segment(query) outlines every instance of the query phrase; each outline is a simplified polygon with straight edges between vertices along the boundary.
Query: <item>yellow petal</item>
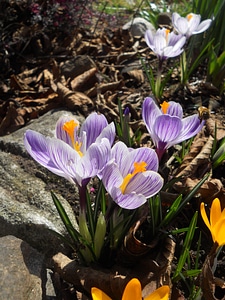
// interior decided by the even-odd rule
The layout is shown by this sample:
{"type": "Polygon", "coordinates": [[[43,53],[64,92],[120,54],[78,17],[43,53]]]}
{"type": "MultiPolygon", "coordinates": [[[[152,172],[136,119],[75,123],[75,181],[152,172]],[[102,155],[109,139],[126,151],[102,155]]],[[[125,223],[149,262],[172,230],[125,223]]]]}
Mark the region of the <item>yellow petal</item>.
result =
{"type": "Polygon", "coordinates": [[[221,214],[221,209],[220,200],[217,198],[215,198],[212,203],[210,211],[210,221],[211,227],[212,229],[219,220],[220,220],[221,214]]]}
{"type": "Polygon", "coordinates": [[[134,299],[137,300],[141,300],[142,298],[142,294],[141,285],[138,279],[134,278],[130,280],[126,286],[124,291],[123,293],[122,300],[130,300],[134,299]]]}
{"type": "Polygon", "coordinates": [[[152,293],[143,299],[146,300],[168,300],[169,298],[170,290],[169,286],[165,285],[166,286],[163,286],[159,288],[152,293]]]}
{"type": "Polygon", "coordinates": [[[213,231],[215,238],[214,242],[217,242],[219,246],[221,246],[225,245],[225,219],[220,219],[220,220],[216,225],[214,228],[214,233],[213,231]]]}
{"type": "Polygon", "coordinates": [[[211,232],[211,226],[208,219],[205,209],[205,204],[202,202],[200,206],[200,210],[202,218],[204,222],[211,232]]]}
{"type": "Polygon", "coordinates": [[[111,298],[107,296],[104,292],[99,289],[95,287],[92,287],[91,290],[91,292],[93,300],[112,300],[111,298]]]}

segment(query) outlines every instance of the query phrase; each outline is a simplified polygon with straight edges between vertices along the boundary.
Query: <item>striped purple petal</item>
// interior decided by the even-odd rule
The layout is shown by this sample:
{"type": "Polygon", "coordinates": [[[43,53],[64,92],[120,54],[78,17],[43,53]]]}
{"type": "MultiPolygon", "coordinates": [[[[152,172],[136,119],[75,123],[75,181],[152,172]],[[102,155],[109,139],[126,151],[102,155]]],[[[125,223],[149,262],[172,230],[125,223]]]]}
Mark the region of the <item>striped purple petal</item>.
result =
{"type": "Polygon", "coordinates": [[[147,171],[145,172],[139,173],[134,176],[127,185],[125,193],[131,193],[135,192],[137,194],[142,194],[147,198],[149,198],[153,196],[158,193],[161,189],[163,185],[163,180],[161,176],[156,172],[152,171],[147,171]]]}
{"type": "Polygon", "coordinates": [[[115,130],[115,126],[113,122],[112,122],[106,126],[102,131],[98,137],[97,136],[96,142],[100,142],[102,138],[107,138],[109,140],[111,147],[113,143],[114,142],[116,133],[115,130]]]}
{"type": "Polygon", "coordinates": [[[73,182],[72,178],[67,174],[63,173],[65,172],[60,168],[58,166],[51,158],[51,151],[50,149],[51,139],[45,137],[41,134],[37,132],[31,130],[27,130],[24,137],[24,144],[26,149],[33,159],[37,161],[40,164],[55,174],[65,178],[72,182],[73,182]]]}
{"type": "Polygon", "coordinates": [[[153,134],[154,130],[154,124],[156,119],[159,115],[163,115],[161,111],[153,99],[154,98],[149,97],[145,98],[145,99],[143,103],[142,110],[142,117],[149,133],[151,135],[153,134]]]}
{"type": "Polygon", "coordinates": [[[180,134],[174,142],[177,144],[185,140],[189,139],[197,134],[203,127],[205,123],[205,121],[199,119],[199,115],[197,114],[195,114],[182,119],[182,129],[180,134]]]}
{"type": "Polygon", "coordinates": [[[172,101],[170,101],[169,104],[167,111],[167,115],[168,114],[172,116],[177,116],[178,118],[182,118],[183,116],[183,111],[182,107],[179,103],[172,101]]]}
{"type": "Polygon", "coordinates": [[[81,127],[80,132],[80,133],[85,132],[86,132],[87,137],[87,143],[86,147],[88,148],[92,143],[94,143],[103,130],[108,124],[108,123],[104,115],[102,114],[98,114],[95,112],[93,113],[91,113],[85,120],[81,127]]]}
{"type": "Polygon", "coordinates": [[[207,30],[210,26],[212,22],[212,20],[210,19],[208,19],[203,21],[198,25],[198,27],[191,33],[196,34],[201,33],[207,30]]]}
{"type": "Polygon", "coordinates": [[[134,163],[137,162],[143,162],[143,160],[146,164],[146,170],[150,170],[157,171],[158,169],[158,159],[156,154],[154,150],[150,148],[144,147],[143,147],[136,149],[129,148],[122,142],[118,142],[113,146],[112,151],[112,157],[117,164],[118,164],[121,174],[124,176],[129,173],[132,173],[134,169],[134,163]]]}
{"type": "Polygon", "coordinates": [[[177,139],[177,138],[181,132],[182,128],[182,122],[180,118],[168,115],[161,115],[155,120],[154,129],[154,134],[159,138],[157,139],[161,141],[167,143],[177,139]]]}

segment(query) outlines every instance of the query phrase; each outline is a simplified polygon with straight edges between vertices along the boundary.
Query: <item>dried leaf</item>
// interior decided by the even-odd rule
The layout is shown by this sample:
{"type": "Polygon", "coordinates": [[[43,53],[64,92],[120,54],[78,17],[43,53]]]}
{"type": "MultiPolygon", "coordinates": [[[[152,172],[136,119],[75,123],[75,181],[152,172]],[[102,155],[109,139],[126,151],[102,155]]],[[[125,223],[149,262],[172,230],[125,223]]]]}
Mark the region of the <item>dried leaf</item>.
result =
{"type": "Polygon", "coordinates": [[[207,119],[206,122],[206,127],[209,133],[214,137],[215,133],[215,124],[217,128],[216,137],[217,140],[220,140],[225,137],[225,131],[224,124],[224,120],[219,120],[217,117],[216,119],[211,117],[212,118],[207,119]]]}
{"type": "Polygon", "coordinates": [[[18,129],[25,124],[25,122],[23,116],[22,114],[21,116],[21,111],[17,109],[17,108],[13,102],[10,102],[5,116],[2,120],[0,124],[0,136],[5,135],[3,134],[8,134],[18,129]]]}
{"type": "Polygon", "coordinates": [[[92,86],[97,82],[97,79],[95,75],[97,71],[97,69],[95,68],[91,68],[91,69],[86,71],[80,75],[76,77],[72,80],[70,84],[73,91],[84,91],[91,87],[92,86]]]}
{"type": "Polygon", "coordinates": [[[122,81],[118,81],[116,82],[104,83],[99,85],[98,88],[99,93],[103,94],[107,92],[108,91],[114,91],[120,88],[121,86],[122,81]]]}
{"type": "Polygon", "coordinates": [[[189,153],[185,157],[182,164],[181,165],[178,169],[176,173],[176,177],[185,177],[198,178],[202,178],[210,169],[211,168],[210,163],[210,157],[213,144],[213,140],[214,140],[212,136],[211,137],[210,135],[205,144],[205,138],[201,139],[195,139],[195,141],[191,147],[189,153]]]}
{"type": "Polygon", "coordinates": [[[70,90],[66,87],[61,84],[62,83],[57,83],[57,91],[62,102],[65,105],[71,110],[79,111],[84,114],[87,115],[89,112],[90,114],[90,109],[93,108],[93,103],[91,99],[84,94],[80,92],[74,92],[70,90]]]}
{"type": "Polygon", "coordinates": [[[135,83],[140,85],[140,84],[144,83],[145,79],[144,75],[143,70],[139,69],[135,69],[133,70],[127,71],[127,75],[135,81],[135,83]]]}
{"type": "MultiPolygon", "coordinates": [[[[225,284],[225,283],[222,279],[214,277],[214,271],[213,270],[216,259],[217,254],[217,250],[218,244],[214,243],[214,244],[210,252],[207,256],[203,265],[201,274],[200,275],[200,285],[203,292],[204,299],[207,300],[217,300],[219,299],[215,297],[215,290],[216,286],[220,286],[220,287],[224,288],[225,284]]],[[[224,296],[221,300],[225,300],[224,296]]]]}
{"type": "MultiPolygon", "coordinates": [[[[218,179],[214,178],[211,178],[211,179],[207,181],[200,187],[196,196],[198,196],[199,200],[199,201],[203,201],[208,204],[211,203],[214,198],[218,197],[219,194],[223,186],[222,182],[218,179]]],[[[174,187],[179,193],[183,193],[186,194],[190,193],[193,188],[199,183],[200,179],[194,178],[196,179],[189,178],[185,178],[185,179],[177,183],[175,183],[174,187]]]]}

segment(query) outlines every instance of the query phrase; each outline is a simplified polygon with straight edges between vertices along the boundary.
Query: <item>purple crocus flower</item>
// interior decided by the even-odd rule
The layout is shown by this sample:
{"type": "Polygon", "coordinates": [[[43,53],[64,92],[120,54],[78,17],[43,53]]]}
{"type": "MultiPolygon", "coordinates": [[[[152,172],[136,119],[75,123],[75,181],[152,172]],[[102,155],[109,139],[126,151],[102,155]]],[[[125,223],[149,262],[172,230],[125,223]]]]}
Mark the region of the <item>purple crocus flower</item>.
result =
{"type": "Polygon", "coordinates": [[[201,33],[208,29],[211,24],[212,20],[211,19],[207,19],[201,22],[201,15],[192,13],[188,14],[186,17],[182,17],[177,13],[173,13],[172,16],[172,23],[175,30],[180,34],[185,35],[188,39],[191,35],[201,33]]]}
{"type": "Polygon", "coordinates": [[[166,59],[171,57],[175,57],[179,55],[183,52],[183,47],[186,41],[186,37],[180,34],[176,34],[165,28],[161,28],[163,29],[158,29],[155,33],[150,30],[147,30],[145,34],[145,39],[147,44],[158,57],[162,60],[166,60],[166,59]]]}
{"type": "Polygon", "coordinates": [[[183,118],[183,110],[180,104],[172,101],[168,102],[163,102],[160,109],[152,98],[146,97],[143,103],[142,112],[142,116],[145,123],[148,131],[156,148],[157,153],[160,160],[166,150],[172,146],[190,138],[194,136],[201,130],[204,125],[204,120],[200,120],[198,114],[196,114],[183,118]]]}
{"type": "Polygon", "coordinates": [[[79,123],[75,117],[69,116],[64,116],[59,119],[56,125],[56,137],[46,137],[35,131],[27,130],[25,134],[24,141],[25,147],[29,154],[39,163],[54,173],[65,178],[81,187],[86,185],[92,177],[97,175],[108,161],[111,151],[111,146],[115,137],[115,128],[113,123],[109,124],[104,116],[96,113],[93,113],[88,116],[79,130],[79,123]]]}
{"type": "Polygon", "coordinates": [[[163,185],[163,178],[157,173],[158,167],[158,159],[154,150],[150,148],[144,147],[136,149],[129,148],[122,142],[117,142],[112,148],[112,158],[115,160],[108,162],[103,170],[102,177],[103,184],[114,201],[121,207],[127,209],[134,209],[139,207],[146,202],[146,199],[153,196],[159,192],[163,185]]]}

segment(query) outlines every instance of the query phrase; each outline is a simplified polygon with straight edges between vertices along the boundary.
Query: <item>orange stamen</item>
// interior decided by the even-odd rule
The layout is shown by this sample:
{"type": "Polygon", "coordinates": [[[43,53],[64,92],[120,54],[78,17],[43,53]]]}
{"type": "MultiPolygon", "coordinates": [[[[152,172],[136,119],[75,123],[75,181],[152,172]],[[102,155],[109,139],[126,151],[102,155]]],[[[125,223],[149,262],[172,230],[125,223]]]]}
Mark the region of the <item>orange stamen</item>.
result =
{"type": "Polygon", "coordinates": [[[82,143],[77,141],[75,141],[74,136],[74,130],[80,125],[73,120],[71,120],[69,121],[64,123],[63,127],[61,128],[67,132],[71,140],[72,144],[74,148],[79,154],[81,156],[83,156],[83,154],[80,150],[80,149],[82,145],[82,143]]]}
{"type": "Polygon", "coordinates": [[[168,42],[168,38],[170,31],[171,30],[167,29],[165,31],[165,36],[167,44],[168,42]]]}
{"type": "Polygon", "coordinates": [[[171,105],[167,102],[165,101],[161,104],[160,104],[163,114],[166,114],[168,109],[168,107],[171,105]]]}
{"type": "Polygon", "coordinates": [[[187,16],[187,20],[190,21],[192,19],[193,15],[192,14],[188,14],[187,16]]]}
{"type": "Polygon", "coordinates": [[[147,163],[143,161],[141,162],[134,162],[134,171],[125,176],[125,177],[122,184],[121,184],[120,188],[123,194],[124,194],[126,188],[131,179],[133,178],[135,174],[140,173],[146,171],[146,169],[147,163]]]}

